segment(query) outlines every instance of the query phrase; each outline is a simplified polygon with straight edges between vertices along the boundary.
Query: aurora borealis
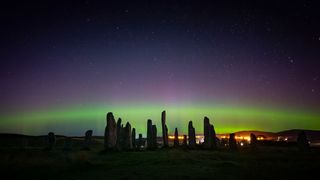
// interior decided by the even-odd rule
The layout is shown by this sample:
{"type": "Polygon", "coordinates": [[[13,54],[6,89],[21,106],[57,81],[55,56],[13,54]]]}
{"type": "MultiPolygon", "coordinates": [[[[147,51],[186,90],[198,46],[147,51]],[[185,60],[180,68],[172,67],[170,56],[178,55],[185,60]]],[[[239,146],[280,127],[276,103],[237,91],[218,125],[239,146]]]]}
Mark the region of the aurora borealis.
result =
{"type": "Polygon", "coordinates": [[[184,1],[160,2],[145,1],[125,3],[90,1],[71,1],[65,2],[47,1],[45,2],[14,2],[1,8],[1,57],[0,132],[29,134],[34,135],[45,134],[49,131],[67,135],[81,135],[88,129],[94,129],[94,135],[103,135],[106,113],[112,111],[117,118],[121,117],[124,122],[128,121],[137,128],[137,132],[145,135],[147,119],[153,119],[159,128],[162,109],[167,111],[167,122],[170,135],[177,126],[180,132],[186,133],[188,120],[193,120],[197,134],[202,132],[203,116],[208,116],[219,134],[241,130],[279,131],[289,129],[320,129],[320,50],[320,26],[318,22],[319,13],[316,4],[310,1],[292,2],[262,1],[258,3],[240,1],[236,3],[184,1]]]}

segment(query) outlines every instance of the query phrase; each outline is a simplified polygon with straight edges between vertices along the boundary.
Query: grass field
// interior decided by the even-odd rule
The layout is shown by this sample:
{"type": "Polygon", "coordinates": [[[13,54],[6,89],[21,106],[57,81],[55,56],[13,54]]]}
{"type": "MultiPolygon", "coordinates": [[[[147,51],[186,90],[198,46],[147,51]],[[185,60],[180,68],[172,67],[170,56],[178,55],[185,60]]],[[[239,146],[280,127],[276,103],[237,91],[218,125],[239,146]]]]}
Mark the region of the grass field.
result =
{"type": "Polygon", "coordinates": [[[154,151],[128,152],[101,152],[102,146],[94,146],[92,150],[88,151],[83,151],[75,148],[71,151],[64,151],[58,148],[51,151],[45,151],[40,147],[30,147],[22,149],[11,146],[11,147],[0,147],[0,167],[2,176],[8,175],[9,179],[300,179],[311,179],[312,175],[317,175],[320,164],[320,149],[313,149],[309,152],[299,152],[295,147],[260,147],[257,151],[253,152],[248,149],[243,149],[238,152],[229,152],[225,150],[214,151],[175,149],[161,149],[154,151]]]}

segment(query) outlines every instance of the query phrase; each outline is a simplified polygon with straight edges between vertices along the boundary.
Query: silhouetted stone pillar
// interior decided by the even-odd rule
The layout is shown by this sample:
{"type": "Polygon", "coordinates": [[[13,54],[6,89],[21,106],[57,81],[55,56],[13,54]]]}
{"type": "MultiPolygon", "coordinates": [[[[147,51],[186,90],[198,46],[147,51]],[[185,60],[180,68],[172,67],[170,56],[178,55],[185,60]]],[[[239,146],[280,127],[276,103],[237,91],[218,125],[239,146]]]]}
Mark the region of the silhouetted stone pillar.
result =
{"type": "Polygon", "coordinates": [[[139,134],[138,142],[137,147],[138,145],[138,149],[140,149],[144,147],[145,147],[145,140],[144,142],[142,134],[139,134]]]}
{"type": "Polygon", "coordinates": [[[210,133],[209,131],[210,137],[210,145],[212,149],[216,149],[217,147],[217,139],[215,130],[213,125],[210,125],[210,133]]]}
{"type": "Polygon", "coordinates": [[[153,141],[152,134],[153,136],[152,125],[152,120],[149,119],[147,122],[147,146],[148,148],[152,148],[153,146],[152,139],[153,141]]]}
{"type": "Polygon", "coordinates": [[[298,148],[302,151],[308,151],[310,147],[309,142],[307,138],[307,136],[305,132],[306,131],[301,131],[298,135],[297,142],[298,148]]]}
{"type": "Polygon", "coordinates": [[[187,147],[187,135],[184,135],[183,138],[183,145],[182,143],[183,147],[187,147]]]}
{"type": "Polygon", "coordinates": [[[178,147],[179,145],[179,141],[178,130],[179,129],[175,128],[174,141],[174,147],[178,147]]]}
{"type": "Polygon", "coordinates": [[[204,117],[204,146],[205,148],[209,148],[211,147],[210,132],[210,126],[209,119],[206,117],[204,117]]]}
{"type": "Polygon", "coordinates": [[[54,133],[53,132],[49,132],[48,135],[48,148],[46,149],[50,150],[53,149],[54,146],[56,142],[56,138],[54,133]]]}
{"type": "Polygon", "coordinates": [[[152,149],[157,149],[157,130],[156,125],[152,125],[152,149]]]}
{"type": "Polygon", "coordinates": [[[104,137],[105,143],[104,142],[105,149],[115,148],[116,147],[117,137],[117,129],[115,120],[113,115],[110,111],[108,114],[107,112],[107,116],[106,118],[107,124],[105,129],[105,133],[104,137]]]}
{"type": "Polygon", "coordinates": [[[127,122],[125,127],[123,129],[124,133],[122,134],[124,134],[123,139],[124,140],[123,144],[123,148],[127,150],[132,149],[132,137],[131,126],[129,122],[127,122]]]}
{"type": "Polygon", "coordinates": [[[163,111],[161,115],[162,129],[163,143],[163,147],[168,147],[168,130],[166,124],[166,111],[163,111]]]}
{"type": "Polygon", "coordinates": [[[195,129],[193,126],[192,121],[189,121],[188,128],[188,134],[189,140],[188,138],[189,143],[189,147],[191,148],[195,148],[196,144],[195,129]]]}
{"type": "Polygon", "coordinates": [[[235,134],[233,133],[231,133],[229,137],[229,147],[231,151],[236,151],[237,149],[237,143],[235,138],[235,134]]]}
{"type": "Polygon", "coordinates": [[[132,140],[132,147],[135,148],[136,148],[136,133],[135,128],[132,128],[132,138],[131,136],[132,140]]]}
{"type": "Polygon", "coordinates": [[[85,133],[85,137],[84,141],[83,148],[89,150],[89,146],[91,145],[92,138],[93,130],[87,130],[85,133]]]}
{"type": "Polygon", "coordinates": [[[116,146],[117,150],[121,150],[123,145],[123,135],[124,131],[123,133],[122,119],[120,118],[118,118],[116,126],[117,131],[117,135],[116,146]]]}
{"type": "Polygon", "coordinates": [[[251,133],[250,136],[250,147],[253,149],[255,149],[257,145],[257,139],[255,135],[256,134],[251,133]]]}

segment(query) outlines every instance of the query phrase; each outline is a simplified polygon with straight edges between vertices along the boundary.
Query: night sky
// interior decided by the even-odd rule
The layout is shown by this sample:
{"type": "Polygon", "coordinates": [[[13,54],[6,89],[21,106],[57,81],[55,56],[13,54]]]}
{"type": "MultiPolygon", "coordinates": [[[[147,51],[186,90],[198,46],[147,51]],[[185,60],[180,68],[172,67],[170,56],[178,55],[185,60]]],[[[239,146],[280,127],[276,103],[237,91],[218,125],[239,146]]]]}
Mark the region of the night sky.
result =
{"type": "Polygon", "coordinates": [[[218,133],[231,132],[239,130],[252,130],[277,131],[295,128],[306,129],[320,129],[320,6],[314,1],[270,1],[242,2],[232,3],[228,1],[207,2],[197,1],[175,1],[167,2],[143,1],[127,3],[94,1],[45,1],[41,2],[29,1],[24,3],[16,2],[1,5],[0,78],[0,132],[34,134],[44,134],[50,131],[67,135],[81,135],[88,129],[93,129],[95,135],[103,135],[106,112],[113,111],[116,117],[121,117],[124,122],[128,121],[137,129],[137,133],[146,133],[146,124],[148,117],[155,121],[161,135],[160,120],[162,109],[167,111],[169,134],[177,127],[182,133],[187,133],[187,121],[193,120],[197,133],[201,133],[203,129],[203,117],[207,115],[215,126],[218,133]]]}

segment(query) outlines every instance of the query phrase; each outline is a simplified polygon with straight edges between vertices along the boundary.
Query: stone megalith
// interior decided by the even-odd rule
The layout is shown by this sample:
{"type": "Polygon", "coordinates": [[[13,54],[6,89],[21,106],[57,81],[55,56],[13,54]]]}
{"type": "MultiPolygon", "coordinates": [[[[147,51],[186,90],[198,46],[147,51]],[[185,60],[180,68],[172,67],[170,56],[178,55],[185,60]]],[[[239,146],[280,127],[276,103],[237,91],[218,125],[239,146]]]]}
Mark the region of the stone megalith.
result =
{"type": "Polygon", "coordinates": [[[135,128],[132,128],[132,136],[131,134],[132,142],[132,148],[134,148],[135,150],[136,146],[136,132],[135,128]]]}
{"type": "Polygon", "coordinates": [[[163,147],[168,147],[168,130],[166,124],[166,111],[163,111],[161,115],[162,130],[163,142],[163,147]]]}
{"type": "Polygon", "coordinates": [[[210,148],[215,149],[217,148],[217,139],[215,130],[213,125],[210,125],[210,133],[209,131],[210,137],[210,148]]]}
{"type": "Polygon", "coordinates": [[[188,128],[188,134],[189,140],[188,138],[189,143],[189,147],[191,148],[195,148],[196,144],[195,129],[193,126],[192,121],[189,121],[188,128]]]}
{"type": "Polygon", "coordinates": [[[127,150],[133,149],[132,148],[132,137],[131,126],[129,122],[127,122],[125,127],[123,129],[123,145],[122,147],[127,150]]]}
{"type": "Polygon", "coordinates": [[[152,149],[157,149],[157,130],[156,125],[152,125],[152,149]]]}
{"type": "Polygon", "coordinates": [[[233,133],[232,132],[229,136],[229,149],[232,151],[236,151],[237,149],[237,143],[235,138],[235,134],[233,133]]]}
{"type": "Polygon", "coordinates": [[[119,150],[121,150],[123,145],[123,132],[124,134],[122,124],[122,119],[120,118],[118,118],[116,126],[117,132],[116,148],[119,150]]]}
{"type": "Polygon", "coordinates": [[[174,147],[178,147],[179,145],[179,139],[178,130],[179,129],[175,128],[174,141],[174,147]]]}
{"type": "Polygon", "coordinates": [[[305,131],[302,131],[298,134],[297,143],[299,150],[304,151],[308,151],[310,148],[309,142],[306,134],[305,131]]]}
{"type": "Polygon", "coordinates": [[[51,150],[52,150],[56,142],[56,137],[54,133],[53,132],[49,132],[47,137],[48,139],[48,148],[46,149],[51,150]]]}
{"type": "Polygon", "coordinates": [[[113,115],[112,112],[108,112],[106,118],[107,124],[105,130],[104,141],[104,145],[105,149],[112,149],[116,147],[117,137],[117,128],[115,120],[113,115]]]}
{"type": "Polygon", "coordinates": [[[250,136],[250,146],[253,150],[254,149],[257,147],[257,138],[255,134],[251,133],[250,136]]]}
{"type": "Polygon", "coordinates": [[[208,117],[204,117],[204,146],[205,148],[209,148],[211,147],[210,132],[210,124],[209,119],[208,117]]]}
{"type": "Polygon", "coordinates": [[[153,136],[152,124],[152,120],[149,119],[147,122],[147,148],[152,148],[153,146],[152,139],[153,141],[152,134],[153,136]]]}
{"type": "Polygon", "coordinates": [[[85,132],[84,145],[83,143],[83,148],[89,150],[90,149],[91,141],[92,143],[92,138],[93,130],[88,130],[85,132]]]}
{"type": "Polygon", "coordinates": [[[139,134],[139,136],[137,144],[138,149],[141,149],[145,147],[145,140],[143,140],[143,138],[142,134],[139,134]]]}

